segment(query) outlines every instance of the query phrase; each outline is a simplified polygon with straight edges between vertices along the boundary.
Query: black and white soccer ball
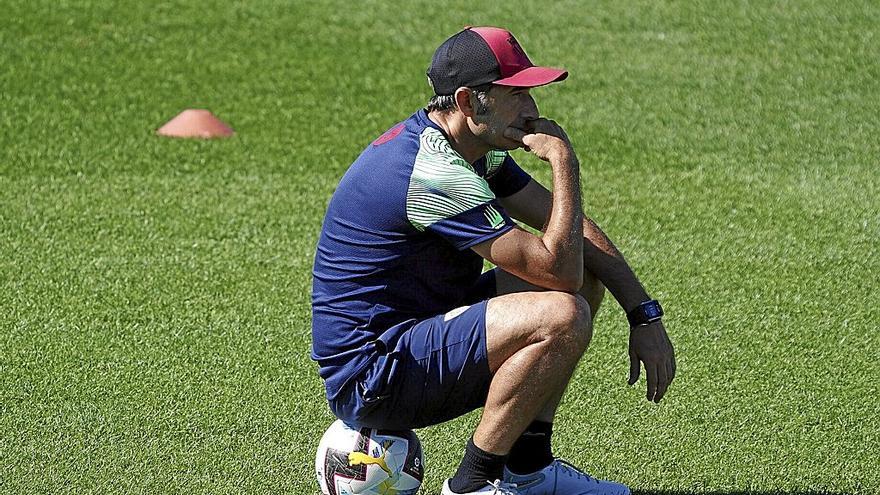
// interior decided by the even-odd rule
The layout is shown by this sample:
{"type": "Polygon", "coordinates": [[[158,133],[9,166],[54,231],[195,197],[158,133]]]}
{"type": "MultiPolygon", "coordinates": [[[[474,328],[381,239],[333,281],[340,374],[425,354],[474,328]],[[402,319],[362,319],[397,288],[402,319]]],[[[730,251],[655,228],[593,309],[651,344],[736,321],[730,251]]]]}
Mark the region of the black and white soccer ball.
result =
{"type": "Polygon", "coordinates": [[[420,487],[424,472],[424,459],[420,442],[413,430],[387,430],[352,427],[337,419],[325,432],[319,444],[315,464],[316,474],[323,495],[414,495],[420,487]]]}

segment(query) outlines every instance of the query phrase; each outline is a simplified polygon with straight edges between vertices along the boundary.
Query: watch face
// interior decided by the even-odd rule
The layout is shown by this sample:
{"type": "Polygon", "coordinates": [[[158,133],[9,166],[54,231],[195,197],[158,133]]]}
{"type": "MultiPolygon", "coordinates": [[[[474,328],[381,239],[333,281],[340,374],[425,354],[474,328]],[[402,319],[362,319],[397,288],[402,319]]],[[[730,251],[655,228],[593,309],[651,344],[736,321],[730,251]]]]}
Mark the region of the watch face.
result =
{"type": "Polygon", "coordinates": [[[662,312],[658,303],[653,301],[652,303],[643,305],[645,314],[648,319],[653,319],[662,316],[662,312]]]}

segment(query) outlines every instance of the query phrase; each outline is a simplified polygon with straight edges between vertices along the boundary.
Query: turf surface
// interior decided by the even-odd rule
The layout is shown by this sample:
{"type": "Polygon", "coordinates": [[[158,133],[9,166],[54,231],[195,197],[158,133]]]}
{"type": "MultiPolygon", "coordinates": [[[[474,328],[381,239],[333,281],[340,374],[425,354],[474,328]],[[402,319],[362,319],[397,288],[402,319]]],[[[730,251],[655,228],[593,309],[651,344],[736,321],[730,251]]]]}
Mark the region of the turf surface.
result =
{"type": "MultiPolygon", "coordinates": [[[[662,405],[644,401],[643,383],[627,388],[626,329],[621,311],[607,298],[591,349],[577,373],[557,424],[557,452],[599,476],[624,481],[642,493],[880,493],[880,419],[878,401],[880,190],[878,120],[880,113],[880,9],[875,2],[629,2],[475,5],[430,3],[114,2],[27,2],[5,1],[0,40],[0,461],[0,491],[10,493],[314,493],[313,456],[320,435],[331,421],[314,364],[308,360],[310,267],[324,207],[343,170],[371,139],[421,106],[430,94],[423,73],[435,46],[464,24],[510,27],[536,62],[570,69],[569,81],[534,91],[543,112],[565,126],[580,152],[587,210],[616,241],[651,292],[663,302],[678,354],[679,376],[662,405]],[[208,107],[237,130],[236,138],[210,142],[166,140],[151,132],[186,107],[208,107]]],[[[423,492],[434,495],[455,466],[476,414],[420,432],[429,466],[423,492]]],[[[516,158],[544,182],[550,177],[541,163],[520,152],[516,158]]]]}

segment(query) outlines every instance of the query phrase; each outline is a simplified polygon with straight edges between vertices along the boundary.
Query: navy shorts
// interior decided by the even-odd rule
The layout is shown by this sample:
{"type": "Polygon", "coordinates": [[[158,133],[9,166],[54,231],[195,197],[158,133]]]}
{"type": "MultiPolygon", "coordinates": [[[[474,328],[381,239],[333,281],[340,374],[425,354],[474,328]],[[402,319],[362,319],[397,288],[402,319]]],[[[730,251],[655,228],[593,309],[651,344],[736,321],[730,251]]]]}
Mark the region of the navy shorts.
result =
{"type": "Polygon", "coordinates": [[[494,275],[483,276],[466,300],[481,299],[467,307],[454,309],[445,314],[408,324],[409,329],[402,329],[395,341],[377,345],[368,367],[345,386],[329,404],[335,415],[347,422],[365,427],[389,429],[408,429],[419,428],[444,422],[484,406],[492,376],[488,362],[486,334],[486,299],[493,296],[495,288],[494,275]]]}

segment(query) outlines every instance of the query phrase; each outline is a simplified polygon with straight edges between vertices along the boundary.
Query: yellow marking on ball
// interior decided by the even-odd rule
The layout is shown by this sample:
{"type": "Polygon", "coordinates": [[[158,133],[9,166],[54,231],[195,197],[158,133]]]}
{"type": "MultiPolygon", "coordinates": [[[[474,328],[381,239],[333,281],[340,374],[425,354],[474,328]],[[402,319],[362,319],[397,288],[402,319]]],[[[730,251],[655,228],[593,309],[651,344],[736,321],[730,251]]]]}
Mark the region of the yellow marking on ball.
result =
{"type": "Polygon", "coordinates": [[[386,472],[390,476],[392,473],[385,460],[387,450],[385,450],[380,458],[370,456],[360,452],[351,452],[348,457],[350,465],[353,466],[362,464],[366,465],[373,464],[377,465],[386,472]]]}

